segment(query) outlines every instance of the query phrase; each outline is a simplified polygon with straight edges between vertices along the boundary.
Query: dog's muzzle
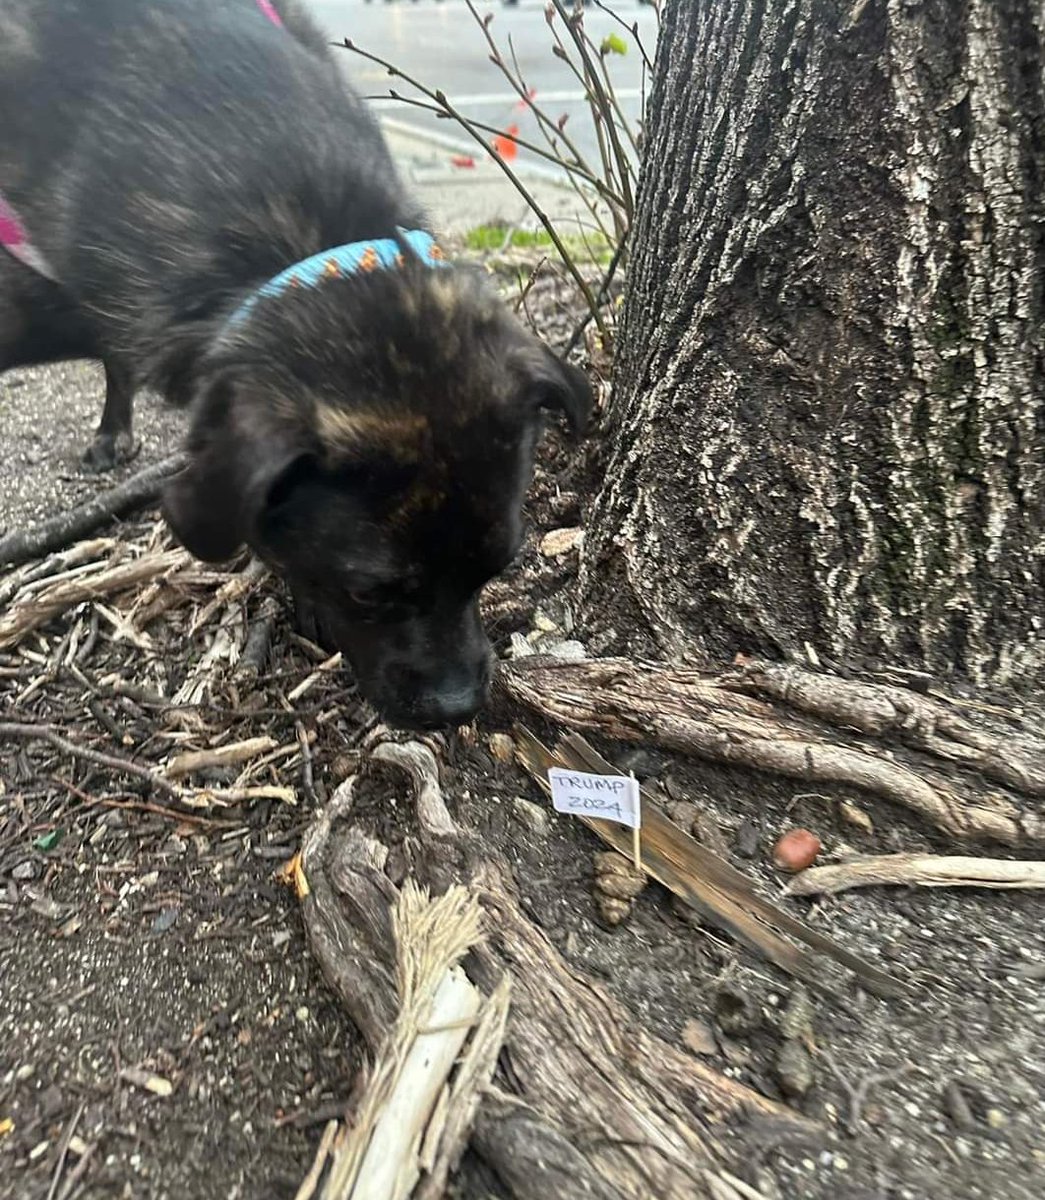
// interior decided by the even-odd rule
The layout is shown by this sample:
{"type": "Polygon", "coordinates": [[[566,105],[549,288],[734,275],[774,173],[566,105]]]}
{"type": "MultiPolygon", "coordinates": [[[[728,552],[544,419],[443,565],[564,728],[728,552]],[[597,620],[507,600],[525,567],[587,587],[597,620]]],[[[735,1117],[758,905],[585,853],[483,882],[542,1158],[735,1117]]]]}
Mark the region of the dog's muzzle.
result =
{"type": "Polygon", "coordinates": [[[406,728],[430,730],[467,724],[486,701],[493,667],[492,651],[480,620],[477,600],[397,623],[376,624],[347,621],[341,613],[295,595],[295,607],[302,632],[329,650],[341,650],[356,674],[361,693],[389,723],[406,728]]]}

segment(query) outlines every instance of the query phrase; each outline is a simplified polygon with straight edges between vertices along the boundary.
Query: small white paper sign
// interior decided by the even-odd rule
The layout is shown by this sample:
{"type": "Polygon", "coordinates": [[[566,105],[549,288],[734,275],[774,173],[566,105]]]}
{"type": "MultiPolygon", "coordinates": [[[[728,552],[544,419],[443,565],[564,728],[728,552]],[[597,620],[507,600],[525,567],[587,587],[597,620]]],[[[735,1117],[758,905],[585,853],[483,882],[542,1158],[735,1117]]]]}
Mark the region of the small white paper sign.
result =
{"type": "Polygon", "coordinates": [[[637,829],[641,827],[641,806],[639,784],[634,778],[617,775],[602,775],[551,767],[548,772],[554,809],[559,812],[613,821],[637,829]]]}

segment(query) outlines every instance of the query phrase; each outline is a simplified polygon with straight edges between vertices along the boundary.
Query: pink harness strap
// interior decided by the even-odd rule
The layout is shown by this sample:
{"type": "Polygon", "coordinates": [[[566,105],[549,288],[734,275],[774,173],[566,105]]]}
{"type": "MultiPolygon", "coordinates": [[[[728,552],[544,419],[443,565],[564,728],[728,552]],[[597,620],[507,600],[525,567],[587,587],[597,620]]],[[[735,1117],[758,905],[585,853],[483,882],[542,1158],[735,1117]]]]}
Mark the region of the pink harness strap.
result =
{"type": "Polygon", "coordinates": [[[275,25],[282,28],[283,22],[281,17],[271,0],[256,0],[258,6],[264,15],[275,25]]]}
{"type": "Polygon", "coordinates": [[[21,220],[7,201],[2,191],[0,191],[0,246],[26,265],[39,273],[52,280],[56,278],[47,261],[31,242],[21,220]]]}
{"type": "MultiPolygon", "coordinates": [[[[0,188],[0,247],[31,268],[50,279],[56,278],[47,261],[31,242],[24,224],[5,197],[0,188]]],[[[256,0],[257,6],[262,14],[277,27],[283,28],[283,21],[272,0],[256,0]]]]}

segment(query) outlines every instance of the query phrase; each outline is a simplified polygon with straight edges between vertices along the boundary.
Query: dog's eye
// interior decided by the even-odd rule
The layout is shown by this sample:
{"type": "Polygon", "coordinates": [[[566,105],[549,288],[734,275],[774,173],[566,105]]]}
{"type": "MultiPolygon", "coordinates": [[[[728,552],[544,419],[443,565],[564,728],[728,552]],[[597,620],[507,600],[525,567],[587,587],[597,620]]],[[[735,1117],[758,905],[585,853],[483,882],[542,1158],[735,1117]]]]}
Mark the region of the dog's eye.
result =
{"type": "Polygon", "coordinates": [[[386,586],[348,589],[347,597],[351,604],[363,615],[364,619],[377,620],[386,620],[403,619],[411,615],[414,607],[409,594],[405,594],[399,589],[393,590],[386,586]]]}
{"type": "Polygon", "coordinates": [[[347,593],[349,601],[354,605],[361,608],[371,608],[379,606],[381,602],[374,589],[350,589],[347,593]]]}

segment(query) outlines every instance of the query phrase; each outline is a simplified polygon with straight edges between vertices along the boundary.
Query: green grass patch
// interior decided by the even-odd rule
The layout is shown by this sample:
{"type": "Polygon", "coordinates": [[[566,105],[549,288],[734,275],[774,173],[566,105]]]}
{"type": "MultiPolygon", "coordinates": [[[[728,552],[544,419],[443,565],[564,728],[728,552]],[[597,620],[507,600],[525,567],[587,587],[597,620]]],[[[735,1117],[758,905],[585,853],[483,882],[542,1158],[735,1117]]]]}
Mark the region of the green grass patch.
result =
{"type": "MultiPolygon", "coordinates": [[[[483,224],[470,229],[465,236],[465,245],[468,250],[480,253],[498,252],[509,248],[538,250],[555,254],[556,250],[549,234],[543,229],[510,228],[500,224],[483,224]]],[[[607,264],[612,257],[613,249],[606,238],[596,230],[583,237],[577,234],[561,232],[559,236],[570,254],[578,261],[592,261],[607,264]]]]}

